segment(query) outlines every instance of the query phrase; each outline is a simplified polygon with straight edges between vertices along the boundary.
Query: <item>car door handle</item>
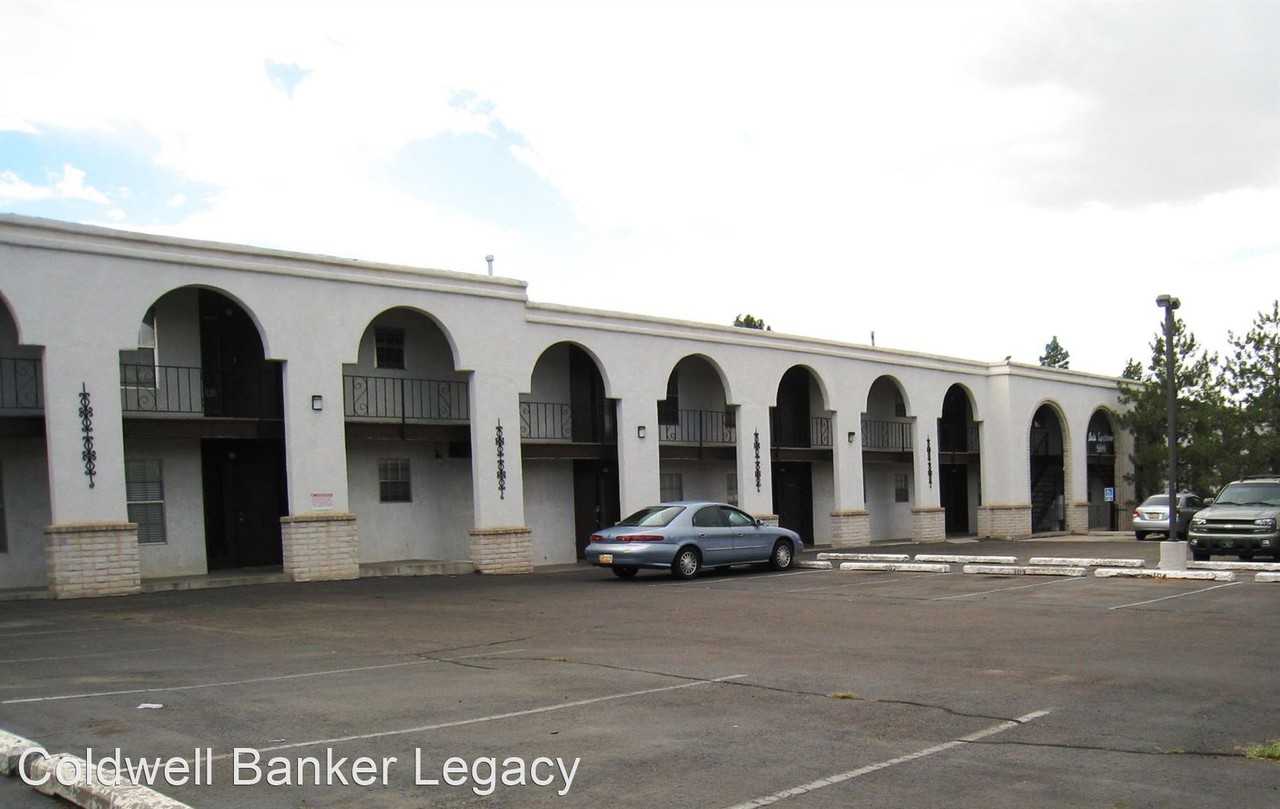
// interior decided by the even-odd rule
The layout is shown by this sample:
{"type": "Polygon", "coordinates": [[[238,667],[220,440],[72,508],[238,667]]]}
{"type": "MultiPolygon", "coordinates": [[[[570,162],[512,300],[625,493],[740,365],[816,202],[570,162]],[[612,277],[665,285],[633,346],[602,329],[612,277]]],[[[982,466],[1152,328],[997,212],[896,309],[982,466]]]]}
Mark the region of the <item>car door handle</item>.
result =
{"type": "Polygon", "coordinates": [[[705,533],[699,533],[697,536],[700,538],[706,538],[708,535],[705,533]]]}

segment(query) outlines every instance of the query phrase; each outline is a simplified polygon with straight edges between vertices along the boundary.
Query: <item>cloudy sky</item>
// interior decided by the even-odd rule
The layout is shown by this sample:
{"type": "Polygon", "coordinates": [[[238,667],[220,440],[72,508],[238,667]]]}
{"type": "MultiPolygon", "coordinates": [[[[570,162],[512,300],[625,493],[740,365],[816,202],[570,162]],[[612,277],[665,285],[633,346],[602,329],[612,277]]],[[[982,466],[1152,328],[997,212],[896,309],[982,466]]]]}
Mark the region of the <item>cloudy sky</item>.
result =
{"type": "Polygon", "coordinates": [[[1177,293],[1193,329],[1215,346],[1280,292],[1280,2],[936,3],[484,3],[70,3],[51,0],[0,0],[0,210],[127,228],[476,272],[494,252],[499,273],[528,280],[532,299],[724,323],[749,310],[785,331],[878,345],[978,358],[1035,361],[1051,334],[1059,335],[1079,369],[1116,374],[1158,327],[1157,293],[1177,293]]]}

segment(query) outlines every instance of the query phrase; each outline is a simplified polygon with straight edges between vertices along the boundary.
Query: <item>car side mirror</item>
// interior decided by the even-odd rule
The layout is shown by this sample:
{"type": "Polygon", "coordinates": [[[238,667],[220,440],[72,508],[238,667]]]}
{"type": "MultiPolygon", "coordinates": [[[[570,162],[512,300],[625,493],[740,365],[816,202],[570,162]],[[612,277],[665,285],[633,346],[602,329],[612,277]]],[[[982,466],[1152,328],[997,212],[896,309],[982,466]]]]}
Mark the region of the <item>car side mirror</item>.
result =
{"type": "Polygon", "coordinates": [[[758,518],[754,520],[754,524],[756,528],[760,528],[764,526],[764,521],[758,518]]]}
{"type": "Polygon", "coordinates": [[[1203,501],[1203,502],[1206,507],[1209,506],[1213,505],[1214,501],[1214,498],[1208,498],[1203,501]]]}

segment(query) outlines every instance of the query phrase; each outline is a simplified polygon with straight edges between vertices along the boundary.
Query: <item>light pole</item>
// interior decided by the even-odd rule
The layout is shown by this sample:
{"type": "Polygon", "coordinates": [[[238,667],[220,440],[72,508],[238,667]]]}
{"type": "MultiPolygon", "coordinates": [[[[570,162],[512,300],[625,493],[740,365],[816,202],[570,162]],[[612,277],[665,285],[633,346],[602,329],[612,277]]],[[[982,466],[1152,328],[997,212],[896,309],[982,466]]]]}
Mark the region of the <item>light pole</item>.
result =
{"type": "Polygon", "coordinates": [[[1177,401],[1175,355],[1174,347],[1175,319],[1174,313],[1180,306],[1180,300],[1167,294],[1162,294],[1156,298],[1157,305],[1165,311],[1164,331],[1165,335],[1167,406],[1169,527],[1167,541],[1176,541],[1177,503],[1177,451],[1176,428],[1176,405],[1177,401]]]}

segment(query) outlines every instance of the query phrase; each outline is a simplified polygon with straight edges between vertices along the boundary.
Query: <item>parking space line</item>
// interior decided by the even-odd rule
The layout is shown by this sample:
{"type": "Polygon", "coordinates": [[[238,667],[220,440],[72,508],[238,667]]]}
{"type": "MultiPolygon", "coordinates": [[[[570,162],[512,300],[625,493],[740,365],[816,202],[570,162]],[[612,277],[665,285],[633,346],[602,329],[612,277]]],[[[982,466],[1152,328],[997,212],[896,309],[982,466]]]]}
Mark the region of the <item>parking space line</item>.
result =
{"type": "Polygon", "coordinates": [[[756,798],[734,805],[728,809],[754,809],[821,789],[902,764],[918,760],[1007,731],[1047,715],[1050,710],[1039,710],[1014,719],[998,724],[960,738],[901,756],[830,776],[769,795],[756,798]]]}
{"type": "Polygon", "coordinates": [[[965,598],[1002,592],[1027,589],[1082,581],[1087,581],[1087,578],[1081,577],[1079,578],[1069,578],[1057,579],[1050,581],[988,590],[982,591],[937,597],[929,600],[948,600],[965,598]]]}
{"type": "Polygon", "coordinates": [[[909,579],[888,574],[884,578],[862,579],[854,577],[852,581],[846,581],[840,584],[824,585],[817,587],[796,588],[782,591],[788,593],[813,592],[824,590],[854,587],[862,587],[894,582],[903,583],[942,576],[956,575],[951,573],[934,573],[932,574],[912,574],[915,576],[909,579]]]}
{"type": "Polygon", "coordinates": [[[492,657],[526,651],[525,649],[508,649],[497,651],[445,658],[426,658],[382,664],[253,678],[231,681],[224,681],[165,687],[154,687],[38,697],[14,698],[0,701],[0,705],[25,704],[151,693],[163,693],[187,691],[313,678],[336,675],[429,665],[435,663],[444,663],[471,659],[492,657]]]}
{"type": "Polygon", "coordinates": [[[825,573],[830,574],[832,571],[822,570],[802,570],[784,573],[777,573],[761,576],[753,576],[749,578],[742,578],[735,576],[710,582],[699,582],[704,586],[710,586],[739,581],[762,581],[791,576],[825,573]]]}
{"type": "Polygon", "coordinates": [[[1176,598],[1193,595],[1236,585],[1243,583],[1239,581],[1216,585],[1190,591],[1168,595],[1162,597],[1136,602],[1109,607],[1108,611],[1151,604],[1176,598]]]}
{"type": "MultiPolygon", "coordinates": [[[[259,754],[322,745],[332,745],[356,741],[363,741],[497,721],[559,711],[577,707],[726,682],[744,678],[747,674],[737,674],[709,679],[701,679],[671,685],[611,694],[602,696],[479,717],[435,723],[409,728],[299,742],[256,748],[259,754]]],[[[212,757],[212,761],[230,758],[234,755],[230,753],[212,757]]]]}

